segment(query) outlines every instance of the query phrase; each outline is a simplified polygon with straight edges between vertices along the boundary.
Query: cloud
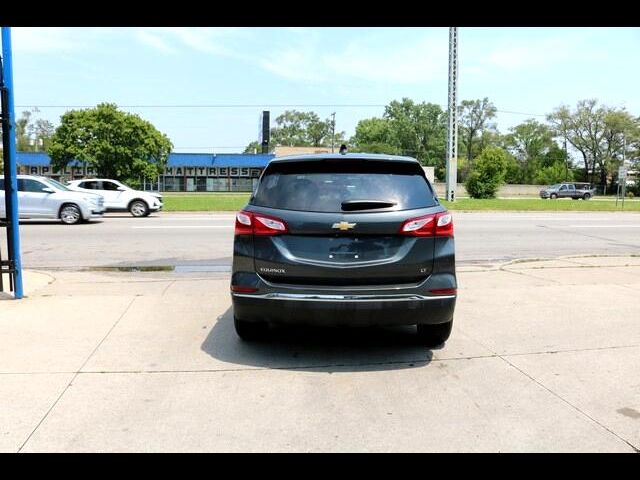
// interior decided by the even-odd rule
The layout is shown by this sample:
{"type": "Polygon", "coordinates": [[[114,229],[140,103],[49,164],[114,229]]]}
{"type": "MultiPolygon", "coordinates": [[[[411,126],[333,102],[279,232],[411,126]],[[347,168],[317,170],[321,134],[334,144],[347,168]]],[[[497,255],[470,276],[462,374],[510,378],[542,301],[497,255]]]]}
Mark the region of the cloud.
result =
{"type": "Polygon", "coordinates": [[[165,53],[177,51],[177,47],[183,47],[203,53],[219,56],[243,56],[224,45],[230,37],[247,36],[247,30],[233,27],[217,28],[209,27],[192,28],[184,27],[150,27],[138,29],[136,36],[138,40],[147,45],[157,49],[165,53]]]}
{"type": "Polygon", "coordinates": [[[490,66],[505,69],[516,69],[520,70],[527,69],[535,69],[552,67],[553,65],[572,57],[571,47],[567,44],[551,39],[533,44],[499,46],[489,53],[483,60],[490,66]]]}
{"type": "Polygon", "coordinates": [[[596,57],[601,58],[603,53],[599,45],[592,42],[592,36],[601,35],[605,32],[592,29],[586,29],[574,30],[562,29],[560,34],[556,28],[544,36],[540,36],[540,31],[536,30],[536,35],[522,36],[518,39],[512,38],[509,31],[504,31],[497,35],[493,35],[471,46],[470,50],[465,52],[465,45],[461,44],[461,56],[470,67],[484,71],[497,71],[501,74],[518,73],[549,70],[565,62],[592,60],[596,57]]]}
{"type": "Polygon", "coordinates": [[[379,83],[389,82],[407,84],[415,84],[447,76],[448,40],[446,36],[429,35],[414,41],[409,41],[402,44],[395,42],[389,42],[387,37],[383,43],[374,37],[349,42],[342,49],[335,52],[327,53],[327,48],[316,37],[302,42],[293,47],[289,46],[275,50],[265,59],[259,61],[260,65],[267,70],[280,76],[293,80],[320,82],[334,82],[338,79],[347,79],[379,83]]]}
{"type": "Polygon", "coordinates": [[[78,42],[74,42],[74,31],[69,29],[60,27],[13,27],[11,31],[12,33],[12,47],[14,51],[23,53],[45,53],[65,51],[69,51],[78,48],[78,42]]]}
{"type": "Polygon", "coordinates": [[[136,37],[140,42],[157,50],[163,53],[167,53],[172,54],[177,52],[176,49],[168,45],[164,39],[157,35],[148,31],[143,31],[136,32],[136,37]]]}

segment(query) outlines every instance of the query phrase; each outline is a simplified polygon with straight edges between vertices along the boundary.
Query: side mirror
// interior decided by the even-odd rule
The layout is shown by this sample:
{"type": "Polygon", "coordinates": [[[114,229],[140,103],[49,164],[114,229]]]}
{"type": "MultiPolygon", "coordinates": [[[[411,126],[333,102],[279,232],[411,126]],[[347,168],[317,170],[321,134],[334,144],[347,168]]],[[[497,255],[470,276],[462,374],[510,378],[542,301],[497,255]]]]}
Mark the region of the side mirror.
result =
{"type": "Polygon", "coordinates": [[[52,188],[46,187],[42,189],[42,192],[49,193],[55,193],[55,192],[52,188]]]}
{"type": "Polygon", "coordinates": [[[119,187],[118,186],[117,191],[125,191],[127,190],[123,187],[119,187]]]}

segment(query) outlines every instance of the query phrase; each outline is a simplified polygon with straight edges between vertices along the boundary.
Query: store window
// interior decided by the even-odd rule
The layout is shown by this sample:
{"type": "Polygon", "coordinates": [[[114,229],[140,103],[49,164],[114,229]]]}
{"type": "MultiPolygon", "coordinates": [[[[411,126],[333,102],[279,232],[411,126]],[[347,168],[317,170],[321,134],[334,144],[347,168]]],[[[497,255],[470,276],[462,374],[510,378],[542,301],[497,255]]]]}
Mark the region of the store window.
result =
{"type": "Polygon", "coordinates": [[[169,192],[176,192],[182,190],[182,177],[167,176],[169,177],[164,177],[164,186],[163,190],[169,192]]]}
{"type": "Polygon", "coordinates": [[[207,191],[207,178],[205,177],[197,177],[196,182],[196,191],[201,192],[207,191]]]}
{"type": "Polygon", "coordinates": [[[248,178],[231,178],[231,191],[235,191],[250,192],[252,191],[252,179],[248,178]]]}

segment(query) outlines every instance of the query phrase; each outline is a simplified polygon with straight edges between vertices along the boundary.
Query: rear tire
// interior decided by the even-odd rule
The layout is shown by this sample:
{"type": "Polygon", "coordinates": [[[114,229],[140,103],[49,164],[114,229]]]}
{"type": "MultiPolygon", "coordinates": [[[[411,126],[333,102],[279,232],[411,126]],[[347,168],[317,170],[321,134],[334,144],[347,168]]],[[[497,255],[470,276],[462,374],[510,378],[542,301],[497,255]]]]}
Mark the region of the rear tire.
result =
{"type": "Polygon", "coordinates": [[[417,324],[417,331],[419,342],[423,345],[429,347],[436,347],[445,343],[450,336],[453,324],[453,320],[448,322],[439,324],[417,324]]]}
{"type": "Polygon", "coordinates": [[[264,322],[252,322],[240,320],[234,316],[234,326],[237,334],[242,340],[247,341],[254,341],[263,338],[267,330],[268,325],[264,322]]]}
{"type": "Polygon", "coordinates": [[[77,224],[83,221],[82,214],[78,206],[74,204],[66,204],[61,207],[59,217],[61,221],[65,224],[70,225],[77,224]]]}
{"type": "Polygon", "coordinates": [[[129,206],[129,210],[132,216],[137,217],[145,217],[149,215],[149,208],[146,202],[142,200],[133,200],[129,206]]]}
{"type": "Polygon", "coordinates": [[[583,196],[584,201],[585,200],[589,200],[591,196],[591,194],[587,193],[586,192],[583,196]]]}

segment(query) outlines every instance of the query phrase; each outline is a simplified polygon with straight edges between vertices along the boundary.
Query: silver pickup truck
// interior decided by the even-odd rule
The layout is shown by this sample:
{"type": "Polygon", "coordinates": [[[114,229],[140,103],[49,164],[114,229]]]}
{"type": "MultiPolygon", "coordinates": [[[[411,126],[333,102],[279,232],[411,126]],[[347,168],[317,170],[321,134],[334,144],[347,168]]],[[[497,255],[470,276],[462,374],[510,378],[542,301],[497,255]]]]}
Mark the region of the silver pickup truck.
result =
{"type": "Polygon", "coordinates": [[[573,182],[566,182],[552,185],[543,189],[539,193],[541,198],[545,199],[547,198],[551,199],[564,198],[581,199],[588,200],[595,194],[596,189],[591,187],[591,185],[587,183],[573,182]]]}

